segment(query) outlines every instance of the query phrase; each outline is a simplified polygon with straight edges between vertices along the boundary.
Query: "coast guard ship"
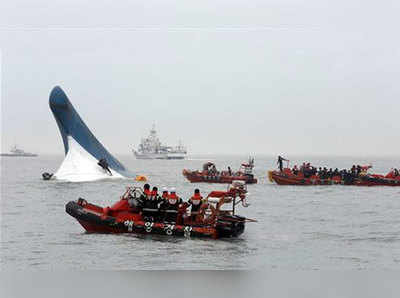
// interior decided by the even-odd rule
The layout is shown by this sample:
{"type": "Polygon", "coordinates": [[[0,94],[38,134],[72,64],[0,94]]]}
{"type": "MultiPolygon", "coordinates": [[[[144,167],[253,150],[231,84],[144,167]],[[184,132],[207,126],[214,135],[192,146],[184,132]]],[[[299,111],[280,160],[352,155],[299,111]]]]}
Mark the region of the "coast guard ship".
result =
{"type": "Polygon", "coordinates": [[[14,145],[10,150],[10,153],[1,153],[0,156],[18,157],[36,157],[39,155],[32,153],[26,152],[23,150],[16,147],[18,146],[14,145]]]}
{"type": "Polygon", "coordinates": [[[147,138],[143,138],[139,145],[138,150],[133,149],[133,153],[137,159],[185,159],[187,152],[186,148],[181,144],[175,147],[169,146],[163,146],[158,138],[154,123],[151,130],[150,129],[150,134],[147,138]]]}

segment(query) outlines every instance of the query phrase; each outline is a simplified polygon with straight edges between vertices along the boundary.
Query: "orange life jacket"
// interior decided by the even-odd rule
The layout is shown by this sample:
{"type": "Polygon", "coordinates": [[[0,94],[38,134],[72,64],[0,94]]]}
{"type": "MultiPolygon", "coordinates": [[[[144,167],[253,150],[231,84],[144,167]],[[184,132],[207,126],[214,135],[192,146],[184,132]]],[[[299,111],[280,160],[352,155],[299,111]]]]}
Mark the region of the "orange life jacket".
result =
{"type": "Polygon", "coordinates": [[[199,194],[195,194],[191,197],[190,201],[191,200],[194,205],[198,205],[202,202],[200,201],[204,198],[199,194]]]}
{"type": "Polygon", "coordinates": [[[168,195],[168,200],[171,205],[172,203],[171,204],[171,200],[175,200],[175,203],[172,204],[175,204],[178,202],[179,198],[176,194],[177,193],[172,193],[168,195]]]}
{"type": "Polygon", "coordinates": [[[172,193],[168,195],[168,198],[173,199],[178,199],[178,195],[177,197],[176,193],[172,193]]]}

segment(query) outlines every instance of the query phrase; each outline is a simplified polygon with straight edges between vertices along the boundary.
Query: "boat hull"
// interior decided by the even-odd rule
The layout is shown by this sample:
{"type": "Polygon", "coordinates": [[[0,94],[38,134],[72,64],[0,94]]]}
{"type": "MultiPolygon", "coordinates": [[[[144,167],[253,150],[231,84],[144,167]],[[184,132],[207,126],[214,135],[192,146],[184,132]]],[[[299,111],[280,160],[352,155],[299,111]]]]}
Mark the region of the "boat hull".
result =
{"type": "Polygon", "coordinates": [[[139,153],[134,151],[134,157],[135,155],[136,159],[143,160],[152,160],[156,159],[161,160],[182,160],[186,158],[186,155],[182,154],[175,154],[149,153],[139,153]]]}
{"type": "Polygon", "coordinates": [[[300,177],[293,175],[289,175],[285,173],[277,171],[269,171],[269,177],[271,181],[279,185],[300,185],[304,186],[309,185],[344,185],[367,186],[400,186],[400,179],[377,178],[365,176],[363,177],[351,179],[347,181],[344,181],[340,179],[330,179],[308,178],[300,177]]]}
{"type": "Polygon", "coordinates": [[[36,157],[39,155],[35,154],[17,154],[7,153],[3,153],[1,154],[0,155],[0,156],[5,157],[36,157]]]}
{"type": "Polygon", "coordinates": [[[233,176],[223,175],[203,175],[202,173],[194,171],[187,170],[183,170],[183,176],[187,178],[191,183],[211,183],[230,184],[234,181],[243,181],[247,184],[255,184],[258,182],[256,178],[252,175],[233,176]]]}
{"type": "Polygon", "coordinates": [[[237,237],[243,233],[245,228],[244,218],[237,216],[233,218],[223,216],[217,220],[216,224],[212,225],[205,225],[199,226],[145,221],[139,213],[122,212],[116,216],[105,216],[102,212],[102,207],[90,204],[83,206],[74,201],[70,201],[66,206],[66,212],[77,220],[88,233],[115,233],[152,234],[183,237],[197,237],[218,239],[219,238],[224,238],[237,237]]]}

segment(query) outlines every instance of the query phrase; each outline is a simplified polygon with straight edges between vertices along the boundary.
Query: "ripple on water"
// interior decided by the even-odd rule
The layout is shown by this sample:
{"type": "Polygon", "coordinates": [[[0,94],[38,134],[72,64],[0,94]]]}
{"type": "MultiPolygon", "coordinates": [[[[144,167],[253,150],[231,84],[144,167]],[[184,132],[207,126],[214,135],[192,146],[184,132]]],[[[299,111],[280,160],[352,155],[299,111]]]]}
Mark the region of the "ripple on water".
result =
{"type": "Polygon", "coordinates": [[[330,257],[330,259],[335,260],[343,261],[347,261],[356,263],[360,263],[367,264],[368,262],[368,260],[365,260],[358,257],[342,256],[332,256],[334,257],[330,257]]]}
{"type": "Polygon", "coordinates": [[[41,250],[32,250],[31,252],[34,254],[43,254],[47,253],[47,251],[41,250]]]}
{"type": "Polygon", "coordinates": [[[68,246],[83,245],[87,245],[87,242],[79,241],[61,241],[59,242],[47,242],[48,245],[53,246],[68,246]]]}
{"type": "Polygon", "coordinates": [[[387,243],[398,242],[400,241],[400,237],[396,236],[392,237],[366,237],[352,238],[346,239],[347,241],[352,242],[380,242],[387,243]]]}

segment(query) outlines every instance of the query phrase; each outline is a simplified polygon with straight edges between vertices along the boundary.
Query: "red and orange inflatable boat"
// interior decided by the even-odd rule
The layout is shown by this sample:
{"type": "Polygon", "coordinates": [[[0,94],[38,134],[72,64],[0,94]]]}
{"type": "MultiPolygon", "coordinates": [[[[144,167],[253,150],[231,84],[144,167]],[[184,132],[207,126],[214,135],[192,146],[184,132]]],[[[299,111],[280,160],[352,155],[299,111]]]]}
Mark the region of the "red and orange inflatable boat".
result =
{"type": "Polygon", "coordinates": [[[176,222],[166,222],[154,220],[148,220],[142,213],[135,203],[139,197],[143,193],[141,189],[136,187],[128,187],[126,192],[117,203],[110,207],[104,208],[98,205],[92,204],[81,198],[76,201],[69,202],[66,206],[66,212],[77,220],[88,233],[122,233],[155,234],[172,236],[199,237],[207,237],[215,239],[222,238],[237,237],[243,233],[245,228],[245,223],[252,220],[235,214],[235,208],[240,203],[247,207],[245,200],[246,189],[243,185],[236,183],[228,191],[222,192],[215,191],[210,193],[201,207],[199,215],[195,219],[187,215],[186,208],[188,207],[187,203],[183,203],[179,208],[176,222]],[[223,207],[230,206],[228,210],[223,207]]]}
{"type": "Polygon", "coordinates": [[[322,179],[316,175],[306,178],[300,173],[298,175],[294,175],[290,169],[287,168],[282,171],[268,171],[269,180],[278,184],[279,185],[345,185],[368,186],[400,186],[400,176],[393,176],[392,172],[385,176],[376,174],[370,174],[362,175],[358,177],[349,177],[344,179],[340,176],[335,176],[331,178],[326,179],[322,179]]]}
{"type": "Polygon", "coordinates": [[[185,169],[184,169],[182,173],[184,177],[190,181],[192,183],[213,183],[230,184],[234,181],[242,181],[246,183],[247,184],[255,184],[258,182],[256,178],[255,179],[253,175],[246,175],[242,174],[234,176],[230,175],[215,175],[207,173],[197,171],[193,171],[185,169]]]}
{"type": "Polygon", "coordinates": [[[233,173],[229,167],[227,171],[218,171],[215,166],[213,162],[208,162],[203,165],[203,171],[194,170],[196,171],[184,169],[182,173],[191,183],[198,183],[202,182],[207,183],[217,183],[230,184],[234,181],[242,181],[248,184],[255,184],[259,181],[253,175],[254,162],[254,158],[249,158],[248,163],[243,163],[238,171],[233,173]]]}

